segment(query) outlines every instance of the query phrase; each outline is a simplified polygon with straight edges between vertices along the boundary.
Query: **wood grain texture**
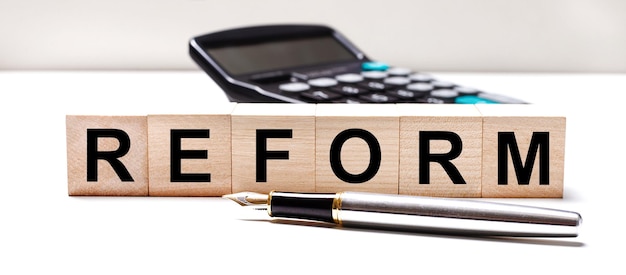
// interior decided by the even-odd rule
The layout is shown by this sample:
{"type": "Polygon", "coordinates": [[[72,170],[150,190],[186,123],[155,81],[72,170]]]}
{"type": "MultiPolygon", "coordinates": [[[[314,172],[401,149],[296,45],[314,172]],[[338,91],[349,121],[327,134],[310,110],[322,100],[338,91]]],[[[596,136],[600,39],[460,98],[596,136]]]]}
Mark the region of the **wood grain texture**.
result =
{"type": "Polygon", "coordinates": [[[206,115],[148,115],[149,155],[149,173],[150,177],[149,196],[220,196],[231,192],[231,117],[229,113],[206,115]],[[171,164],[173,155],[177,156],[182,151],[188,152],[193,151],[200,154],[207,154],[199,158],[184,158],[174,157],[174,161],[180,162],[180,170],[175,168],[175,176],[171,175],[173,168],[171,164]],[[181,133],[188,130],[208,133],[206,138],[178,136],[171,140],[173,130],[181,133]],[[183,177],[183,175],[197,174],[208,175],[208,180],[194,181],[183,177]],[[172,142],[181,146],[176,149],[172,149],[172,142]]]}
{"type": "MultiPolygon", "coordinates": [[[[145,116],[77,116],[67,115],[66,121],[67,160],[68,172],[68,195],[107,196],[148,196],[147,122],[145,116]],[[120,130],[128,136],[130,143],[129,151],[118,159],[132,177],[132,181],[124,181],[106,160],[100,159],[96,161],[97,176],[96,181],[87,181],[87,133],[89,129],[120,130]]],[[[121,144],[118,138],[103,136],[97,138],[97,152],[112,152],[119,151],[121,144]]]]}
{"type": "MultiPolygon", "coordinates": [[[[316,171],[317,179],[315,191],[320,192],[362,191],[398,194],[399,124],[399,117],[395,105],[357,104],[352,105],[336,104],[318,104],[316,120],[316,171]],[[331,146],[338,136],[350,129],[355,129],[369,133],[374,136],[380,148],[380,164],[374,176],[363,182],[349,182],[338,177],[337,173],[333,170],[331,156],[331,146]]],[[[340,166],[349,174],[360,175],[368,171],[373,156],[370,150],[372,146],[360,137],[353,137],[346,140],[339,149],[340,155],[340,164],[334,163],[340,166]]]]}
{"type": "Polygon", "coordinates": [[[419,104],[399,104],[398,108],[400,115],[400,153],[399,176],[399,194],[447,197],[481,197],[482,123],[481,115],[473,105],[465,105],[433,104],[429,105],[419,104]],[[431,155],[439,154],[451,156],[446,167],[453,173],[458,172],[462,180],[457,179],[446,171],[441,163],[420,158],[420,154],[427,152],[431,155]],[[429,148],[420,148],[421,136],[427,137],[426,133],[436,133],[443,132],[440,138],[428,138],[429,142],[425,142],[429,148]],[[459,155],[452,158],[452,143],[457,144],[455,137],[459,139],[459,155]],[[429,161],[427,174],[420,170],[420,165],[424,161],[429,161]],[[421,179],[420,174],[427,178],[421,179]]]}
{"type": "Polygon", "coordinates": [[[233,173],[232,192],[249,191],[266,193],[274,190],[300,192],[313,192],[315,188],[315,105],[311,104],[238,104],[232,115],[232,145],[233,173]],[[286,152],[288,156],[276,159],[263,157],[265,153],[257,154],[257,146],[261,146],[256,137],[262,138],[266,144],[261,150],[269,155],[278,152],[282,154],[286,152]],[[278,132],[290,132],[291,137],[271,137],[278,132]],[[265,171],[265,179],[260,179],[256,173],[260,171],[265,171]],[[257,167],[257,159],[264,163],[265,167],[257,167]],[[264,133],[270,133],[265,136],[257,131],[264,133]]]}
{"type": "Polygon", "coordinates": [[[220,111],[216,110],[200,115],[96,116],[66,116],[68,187],[69,195],[142,196],[216,196],[241,191],[268,192],[274,190],[301,192],[329,192],[356,191],[446,197],[544,197],[557,198],[563,196],[565,134],[566,118],[540,105],[485,105],[381,104],[230,104],[220,111]]]}
{"type": "Polygon", "coordinates": [[[483,139],[482,182],[482,197],[543,197],[558,198],[563,197],[564,157],[566,118],[543,106],[529,105],[486,105],[477,107],[483,116],[483,139]],[[519,153],[514,155],[510,146],[505,147],[500,153],[506,152],[506,162],[498,160],[498,146],[503,144],[506,137],[515,139],[519,153]],[[540,178],[542,172],[541,161],[542,156],[546,160],[549,173],[544,170],[548,178],[548,182],[543,182],[540,178]],[[525,183],[518,177],[529,174],[522,171],[521,167],[528,169],[530,174],[529,181],[525,183]],[[542,136],[548,136],[549,144],[542,144],[542,136]],[[517,171],[513,162],[514,157],[520,160],[517,171]],[[506,170],[506,177],[499,176],[498,169],[506,170]],[[536,144],[534,149],[530,150],[533,137],[536,144]],[[528,159],[532,151],[536,152],[535,158],[528,159]],[[507,169],[504,169],[504,162],[507,169]],[[541,148],[546,145],[547,148],[541,148]]]}

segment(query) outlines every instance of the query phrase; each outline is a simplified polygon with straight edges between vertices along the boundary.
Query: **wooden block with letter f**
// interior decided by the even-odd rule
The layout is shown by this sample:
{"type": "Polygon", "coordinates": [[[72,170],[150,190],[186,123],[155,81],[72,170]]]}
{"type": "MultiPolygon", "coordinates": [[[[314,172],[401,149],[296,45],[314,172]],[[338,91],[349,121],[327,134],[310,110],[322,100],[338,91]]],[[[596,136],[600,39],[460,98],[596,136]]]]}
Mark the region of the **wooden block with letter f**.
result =
{"type": "Polygon", "coordinates": [[[148,115],[149,157],[149,196],[220,196],[231,192],[231,112],[236,104],[226,104],[212,107],[206,114],[198,115],[148,115]]]}
{"type": "Polygon", "coordinates": [[[543,106],[526,104],[518,105],[491,105],[476,105],[483,116],[483,144],[482,197],[546,197],[559,198],[563,196],[564,154],[566,117],[543,106]]]}
{"type": "Polygon", "coordinates": [[[482,117],[474,105],[442,104],[397,104],[400,115],[400,152],[399,193],[409,195],[452,197],[481,197],[482,121],[482,117]]]}
{"type": "Polygon", "coordinates": [[[239,103],[232,114],[232,192],[249,191],[266,193],[274,190],[300,192],[313,192],[315,188],[315,115],[316,104],[292,104],[284,103],[256,104],[239,103]]]}
{"type": "Polygon", "coordinates": [[[111,196],[144,196],[148,195],[147,127],[146,116],[77,116],[67,115],[66,121],[67,160],[68,172],[68,195],[111,196]]]}
{"type": "Polygon", "coordinates": [[[399,118],[395,104],[318,104],[316,122],[316,171],[317,179],[316,192],[361,191],[398,194],[399,118]]]}

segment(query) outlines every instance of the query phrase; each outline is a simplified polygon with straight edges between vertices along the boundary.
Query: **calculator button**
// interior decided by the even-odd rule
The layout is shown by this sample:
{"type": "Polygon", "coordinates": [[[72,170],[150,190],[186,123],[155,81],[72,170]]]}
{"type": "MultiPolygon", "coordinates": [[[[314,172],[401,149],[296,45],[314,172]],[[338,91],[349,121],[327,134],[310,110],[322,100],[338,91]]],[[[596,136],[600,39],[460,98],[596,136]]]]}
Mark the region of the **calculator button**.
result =
{"type": "Polygon", "coordinates": [[[339,103],[356,104],[360,104],[364,102],[364,101],[358,98],[343,98],[335,100],[334,100],[331,102],[335,103],[339,103]]]}
{"type": "Polygon", "coordinates": [[[421,103],[436,104],[442,104],[447,103],[442,99],[431,97],[426,97],[424,98],[419,98],[417,101],[417,103],[421,103]]]}
{"type": "Polygon", "coordinates": [[[372,103],[390,103],[395,101],[396,99],[390,96],[383,94],[377,93],[373,93],[375,94],[364,95],[359,98],[372,103]]]}
{"type": "Polygon", "coordinates": [[[463,95],[465,96],[460,96],[456,98],[455,99],[455,103],[460,104],[493,104],[498,102],[496,102],[488,99],[477,97],[479,96],[471,95],[463,95]]]}
{"type": "Polygon", "coordinates": [[[368,79],[382,79],[386,78],[388,74],[386,72],[378,71],[365,71],[361,73],[362,76],[368,79]]]}
{"type": "Polygon", "coordinates": [[[441,99],[448,103],[450,103],[454,102],[454,100],[459,94],[459,93],[453,90],[447,89],[438,89],[440,90],[436,90],[432,91],[430,95],[433,97],[441,99]]]}
{"type": "Polygon", "coordinates": [[[367,71],[384,71],[388,69],[390,67],[386,64],[381,62],[364,62],[366,63],[362,63],[362,70],[367,71]]]}
{"type": "Polygon", "coordinates": [[[429,82],[433,80],[434,80],[432,76],[425,74],[420,73],[416,73],[409,76],[409,79],[416,82],[429,82]]]}
{"type": "Polygon", "coordinates": [[[476,95],[480,92],[478,90],[473,88],[467,87],[462,87],[458,86],[453,89],[459,93],[459,94],[464,95],[476,95]]]}
{"type": "Polygon", "coordinates": [[[400,76],[404,76],[408,75],[412,72],[411,70],[407,68],[398,67],[394,67],[389,69],[388,68],[387,73],[390,75],[400,76]]]}
{"type": "Polygon", "coordinates": [[[434,89],[434,86],[430,84],[424,83],[414,83],[407,85],[407,89],[414,91],[421,92],[428,92],[434,89]]]}
{"type": "Polygon", "coordinates": [[[362,81],[364,78],[363,76],[358,74],[351,73],[349,74],[345,74],[337,75],[335,78],[337,81],[345,83],[354,83],[362,81]]]}
{"type": "Polygon", "coordinates": [[[332,92],[321,90],[312,90],[310,91],[304,92],[300,94],[302,97],[307,98],[316,102],[321,102],[328,101],[340,98],[341,96],[338,94],[332,92]]]}
{"type": "Polygon", "coordinates": [[[290,82],[292,83],[287,83],[279,85],[279,89],[282,91],[289,92],[300,92],[308,90],[310,87],[308,84],[300,82],[290,82]]]}
{"type": "Polygon", "coordinates": [[[352,96],[363,94],[369,92],[369,91],[363,88],[361,88],[349,85],[339,85],[334,87],[333,88],[332,86],[331,91],[342,94],[352,96]]]}
{"type": "Polygon", "coordinates": [[[386,85],[383,83],[375,81],[367,81],[369,82],[361,83],[360,86],[368,90],[373,91],[383,91],[386,89],[386,85]]]}
{"type": "Polygon", "coordinates": [[[421,96],[425,94],[404,89],[397,89],[395,90],[389,91],[388,94],[397,98],[402,99],[413,99],[419,96],[421,96]]]}
{"type": "Polygon", "coordinates": [[[410,83],[410,79],[406,77],[402,77],[396,76],[395,77],[391,77],[384,79],[384,84],[399,86],[401,86],[406,85],[410,83]]]}
{"type": "Polygon", "coordinates": [[[338,81],[332,78],[324,77],[325,78],[320,78],[312,79],[308,81],[308,84],[315,87],[328,87],[332,86],[337,85],[338,81]]]}
{"type": "Polygon", "coordinates": [[[455,85],[455,84],[450,82],[444,81],[432,81],[431,84],[432,85],[437,89],[450,89],[454,87],[455,85]]]}

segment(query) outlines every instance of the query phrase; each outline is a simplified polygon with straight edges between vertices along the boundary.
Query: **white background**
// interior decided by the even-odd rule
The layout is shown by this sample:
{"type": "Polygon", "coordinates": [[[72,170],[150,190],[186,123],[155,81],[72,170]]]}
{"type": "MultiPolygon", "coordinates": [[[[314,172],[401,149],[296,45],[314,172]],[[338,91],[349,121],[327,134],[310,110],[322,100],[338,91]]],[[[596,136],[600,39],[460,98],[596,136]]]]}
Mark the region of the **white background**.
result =
{"type": "Polygon", "coordinates": [[[277,1],[73,0],[1,0],[0,5],[0,235],[0,274],[213,274],[217,273],[258,274],[340,273],[503,274],[625,274],[622,249],[626,246],[623,218],[625,206],[623,119],[626,115],[621,99],[626,91],[626,1],[541,1],[537,0],[487,1],[277,1]],[[435,74],[443,79],[551,106],[567,115],[564,199],[506,199],[494,200],[579,211],[584,219],[580,236],[572,239],[516,239],[459,237],[362,230],[272,222],[262,213],[247,213],[234,203],[218,198],[68,197],[65,122],[66,114],[130,114],[201,113],[212,105],[226,103],[223,92],[187,57],[187,40],[194,35],[244,24],[283,23],[325,23],[337,28],[373,58],[424,71],[462,72],[435,74]],[[565,72],[591,72],[595,74],[561,74],[565,72]]]}
{"type": "Polygon", "coordinates": [[[626,246],[624,234],[625,185],[624,174],[623,118],[626,114],[622,101],[617,100],[626,89],[626,76],[589,74],[435,74],[440,78],[491,91],[497,91],[538,104],[550,106],[567,116],[564,192],[564,199],[481,199],[578,211],[584,219],[579,237],[564,239],[539,239],[477,238],[353,229],[270,222],[264,212],[247,212],[235,203],[219,198],[109,197],[71,197],[67,195],[67,168],[65,144],[65,114],[137,114],[202,113],[213,105],[227,102],[222,91],[202,72],[117,72],[0,72],[0,89],[4,92],[0,104],[0,153],[0,274],[208,274],[223,273],[286,274],[345,273],[350,274],[399,273],[474,274],[625,274],[622,249],[626,246]],[[605,98],[593,95],[593,91],[601,91],[605,98]]]}
{"type": "Polygon", "coordinates": [[[626,72],[626,2],[619,0],[450,0],[430,1],[426,0],[348,1],[321,0],[309,1],[269,0],[236,0],[230,1],[196,0],[1,0],[0,5],[0,69],[196,69],[187,52],[187,42],[192,36],[223,29],[255,24],[286,23],[316,23],[331,25],[344,34],[372,58],[393,64],[428,71],[626,72]]]}

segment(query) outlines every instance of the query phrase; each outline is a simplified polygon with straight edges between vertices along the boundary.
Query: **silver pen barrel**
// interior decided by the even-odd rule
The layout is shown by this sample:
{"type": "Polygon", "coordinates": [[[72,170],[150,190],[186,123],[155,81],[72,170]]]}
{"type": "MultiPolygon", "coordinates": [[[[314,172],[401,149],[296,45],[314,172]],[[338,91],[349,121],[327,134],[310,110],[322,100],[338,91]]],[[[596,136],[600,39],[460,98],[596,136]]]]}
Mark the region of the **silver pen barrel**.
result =
{"type": "Polygon", "coordinates": [[[582,221],[581,216],[575,212],[543,208],[480,201],[394,195],[390,195],[354,192],[343,192],[337,194],[333,203],[332,215],[334,222],[347,226],[387,228],[387,229],[471,235],[505,236],[524,237],[574,237],[578,235],[578,228],[582,221]]]}
{"type": "Polygon", "coordinates": [[[256,209],[266,209],[271,217],[303,219],[337,223],[342,225],[356,227],[379,228],[395,230],[467,235],[527,237],[576,237],[582,220],[581,216],[575,212],[544,208],[471,200],[393,195],[356,192],[326,193],[298,193],[273,191],[268,194],[244,192],[224,196],[244,206],[252,206],[256,209]]]}

